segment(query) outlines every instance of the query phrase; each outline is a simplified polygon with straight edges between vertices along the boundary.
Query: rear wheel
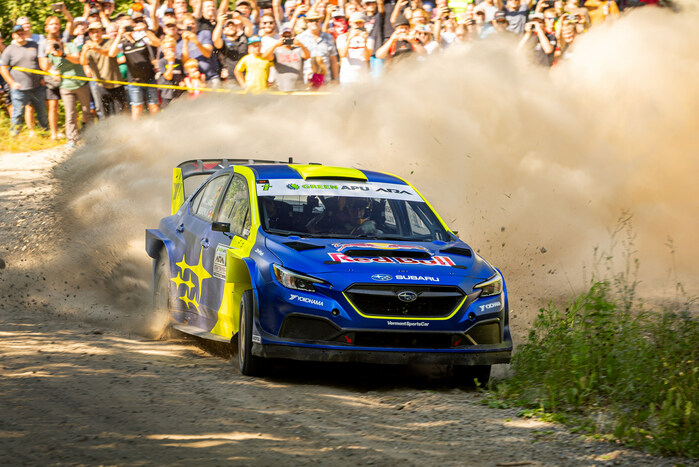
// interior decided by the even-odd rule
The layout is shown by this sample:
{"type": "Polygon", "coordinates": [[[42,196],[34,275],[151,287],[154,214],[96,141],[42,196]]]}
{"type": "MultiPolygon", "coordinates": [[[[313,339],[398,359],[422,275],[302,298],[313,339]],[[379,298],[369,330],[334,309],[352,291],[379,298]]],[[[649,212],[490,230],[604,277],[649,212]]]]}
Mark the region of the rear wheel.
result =
{"type": "Polygon", "coordinates": [[[461,384],[471,387],[481,387],[486,385],[489,381],[491,370],[491,365],[477,365],[471,366],[455,365],[453,368],[453,374],[455,379],[461,384]]]}
{"type": "Polygon", "coordinates": [[[252,355],[252,341],[254,309],[252,291],[249,290],[244,292],[241,301],[239,317],[238,348],[238,360],[241,373],[248,376],[261,376],[264,371],[264,359],[256,356],[252,355]]]}
{"type": "Polygon", "coordinates": [[[149,325],[148,335],[155,339],[161,339],[169,337],[171,329],[170,304],[170,281],[169,260],[166,251],[162,249],[156,264],[154,280],[152,316],[149,325]]]}

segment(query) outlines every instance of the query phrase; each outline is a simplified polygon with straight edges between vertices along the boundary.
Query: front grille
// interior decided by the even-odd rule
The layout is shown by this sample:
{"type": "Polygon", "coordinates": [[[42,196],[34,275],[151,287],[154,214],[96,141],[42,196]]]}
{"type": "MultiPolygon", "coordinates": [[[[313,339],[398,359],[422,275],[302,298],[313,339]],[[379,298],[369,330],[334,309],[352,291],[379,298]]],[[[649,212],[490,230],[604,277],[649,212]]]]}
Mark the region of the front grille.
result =
{"type": "Polygon", "coordinates": [[[421,317],[426,318],[447,316],[452,313],[465,296],[460,288],[452,286],[384,285],[370,284],[356,284],[345,291],[346,295],[353,305],[363,314],[375,316],[410,317],[421,317]],[[398,295],[404,292],[412,292],[418,296],[414,301],[408,302],[401,300],[398,295]]]}

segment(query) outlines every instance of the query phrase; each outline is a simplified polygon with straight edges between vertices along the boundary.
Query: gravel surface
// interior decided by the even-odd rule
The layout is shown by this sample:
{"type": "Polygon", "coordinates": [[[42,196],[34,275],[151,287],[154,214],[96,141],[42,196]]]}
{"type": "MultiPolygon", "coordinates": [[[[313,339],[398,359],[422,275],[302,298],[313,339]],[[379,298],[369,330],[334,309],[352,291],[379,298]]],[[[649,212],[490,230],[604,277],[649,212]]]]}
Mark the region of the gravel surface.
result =
{"type": "Polygon", "coordinates": [[[554,424],[518,417],[518,409],[492,409],[482,403],[482,393],[457,387],[439,368],[277,363],[272,377],[258,378],[242,377],[228,348],[181,336],[165,341],[152,341],[124,329],[125,314],[104,320],[105,308],[83,278],[61,275],[61,267],[52,263],[60,246],[61,220],[54,205],[52,167],[67,156],[62,151],[0,155],[0,401],[0,451],[3,465],[139,465],[143,464],[192,465],[462,465],[487,466],[620,465],[632,466],[697,465],[687,460],[656,457],[609,443],[584,438],[554,424]]]}

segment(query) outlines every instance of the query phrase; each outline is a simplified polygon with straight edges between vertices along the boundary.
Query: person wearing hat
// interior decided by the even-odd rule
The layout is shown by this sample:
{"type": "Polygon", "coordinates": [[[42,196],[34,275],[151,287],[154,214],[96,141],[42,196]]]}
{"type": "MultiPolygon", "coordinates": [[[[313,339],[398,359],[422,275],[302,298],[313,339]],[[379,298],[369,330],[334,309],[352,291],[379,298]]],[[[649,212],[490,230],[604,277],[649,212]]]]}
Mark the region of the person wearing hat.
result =
{"type": "MultiPolygon", "coordinates": [[[[331,71],[331,80],[337,80],[339,76],[339,66],[337,48],[334,40],[332,36],[321,29],[321,22],[324,16],[316,11],[311,11],[306,17],[306,21],[308,28],[302,33],[297,36],[298,40],[308,49],[312,57],[319,57],[324,63],[326,69],[331,71]]],[[[306,83],[313,73],[311,65],[311,60],[304,61],[304,79],[306,83]]],[[[325,85],[329,81],[327,73],[324,79],[325,85]]]]}
{"type": "Polygon", "coordinates": [[[373,52],[369,42],[369,35],[364,27],[366,19],[363,13],[355,12],[349,18],[349,31],[339,36],[337,40],[337,47],[340,58],[340,71],[339,78],[340,84],[345,85],[357,83],[367,80],[369,75],[369,64],[370,58],[373,52]]]}
{"type": "Polygon", "coordinates": [[[485,39],[493,34],[498,34],[506,32],[509,22],[504,11],[496,11],[491,22],[486,24],[481,31],[480,36],[481,39],[485,39]]]}
{"type": "Polygon", "coordinates": [[[184,14],[182,22],[183,30],[181,34],[182,40],[177,43],[177,57],[181,59],[184,64],[188,59],[193,58],[197,59],[201,71],[204,75],[208,86],[215,89],[219,87],[221,82],[220,71],[220,64],[217,55],[213,53],[214,49],[211,32],[207,31],[198,31],[195,18],[190,14],[184,14]]]}
{"type": "Polygon", "coordinates": [[[10,87],[12,103],[12,109],[10,135],[14,137],[19,134],[21,127],[21,122],[26,106],[30,105],[34,108],[37,119],[43,129],[48,130],[48,121],[46,107],[46,90],[42,83],[41,75],[17,70],[12,68],[19,67],[36,70],[40,69],[38,58],[38,43],[27,39],[28,34],[20,24],[13,26],[12,33],[12,43],[6,47],[0,56],[0,73],[10,87]]]}
{"type": "Polygon", "coordinates": [[[329,5],[328,8],[331,13],[332,23],[327,32],[331,34],[335,40],[341,35],[347,32],[349,28],[347,18],[346,18],[344,9],[338,8],[334,5],[329,5]]]}
{"type": "Polygon", "coordinates": [[[257,93],[265,91],[268,86],[269,71],[271,67],[271,63],[263,58],[261,52],[261,40],[259,36],[253,36],[248,39],[248,55],[244,56],[238,63],[234,71],[234,75],[242,88],[249,92],[257,93]]]}
{"type": "Polygon", "coordinates": [[[227,79],[230,84],[237,86],[237,81],[234,77],[234,70],[238,63],[248,52],[248,37],[245,32],[245,28],[242,15],[234,13],[232,19],[228,19],[227,14],[220,15],[212,37],[214,46],[218,52],[222,60],[222,68],[221,75],[223,79],[227,79]]]}
{"type": "Polygon", "coordinates": [[[555,48],[557,43],[557,39],[554,32],[544,23],[551,23],[550,28],[552,28],[555,20],[555,13],[551,7],[543,13],[535,13],[531,15],[530,21],[525,26],[525,33],[519,43],[518,49],[529,51],[532,61],[537,64],[542,66],[549,67],[553,64],[555,48]]]}
{"type": "Polygon", "coordinates": [[[282,29],[280,38],[269,51],[263,54],[263,58],[273,62],[275,73],[274,81],[279,91],[286,92],[290,92],[298,90],[303,86],[303,60],[308,60],[310,57],[310,52],[299,40],[295,38],[291,28],[287,27],[282,29]]]}
{"type": "MultiPolygon", "coordinates": [[[[434,40],[432,30],[430,26],[425,24],[414,27],[417,33],[417,37],[418,41],[422,44],[426,52],[426,55],[431,55],[436,52],[440,49],[440,44],[434,40]]],[[[417,60],[425,60],[427,56],[419,56],[417,60]]]]}
{"type": "MultiPolygon", "coordinates": [[[[109,57],[109,51],[114,40],[105,38],[102,23],[96,22],[88,25],[87,33],[89,38],[85,43],[80,51],[80,64],[88,71],[90,76],[99,80],[90,86],[90,90],[97,109],[97,115],[101,118],[122,114],[129,104],[124,85],[105,81],[122,81],[123,79],[119,70],[119,63],[116,57],[109,57]]],[[[116,27],[116,23],[109,26],[116,27]]]]}
{"type": "Polygon", "coordinates": [[[83,68],[80,64],[80,52],[75,44],[71,43],[63,44],[55,35],[49,35],[47,42],[48,55],[45,59],[49,62],[46,67],[61,75],[60,86],[60,97],[63,102],[65,111],[65,129],[69,147],[74,147],[78,139],[78,128],[77,124],[78,116],[77,106],[81,106],[83,127],[92,123],[93,116],[90,110],[90,100],[91,96],[89,84],[83,79],[72,79],[74,78],[86,78],[83,68]]]}
{"type": "Polygon", "coordinates": [[[417,39],[416,31],[411,31],[408,20],[401,14],[394,24],[394,31],[389,38],[376,52],[376,58],[388,60],[388,63],[394,64],[398,61],[409,57],[416,53],[420,55],[426,55],[425,47],[417,39]]]}

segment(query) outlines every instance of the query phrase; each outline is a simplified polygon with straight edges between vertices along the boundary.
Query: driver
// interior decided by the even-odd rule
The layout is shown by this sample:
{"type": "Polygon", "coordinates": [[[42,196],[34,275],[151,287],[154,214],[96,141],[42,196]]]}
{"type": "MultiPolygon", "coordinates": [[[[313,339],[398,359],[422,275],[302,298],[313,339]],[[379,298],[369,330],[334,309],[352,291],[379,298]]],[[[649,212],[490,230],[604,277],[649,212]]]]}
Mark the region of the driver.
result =
{"type": "Polygon", "coordinates": [[[376,223],[372,220],[368,220],[368,207],[371,200],[367,198],[344,197],[340,199],[340,205],[345,207],[337,214],[337,228],[340,233],[361,234],[367,235],[372,234],[378,234],[383,233],[376,228],[376,223]]]}

